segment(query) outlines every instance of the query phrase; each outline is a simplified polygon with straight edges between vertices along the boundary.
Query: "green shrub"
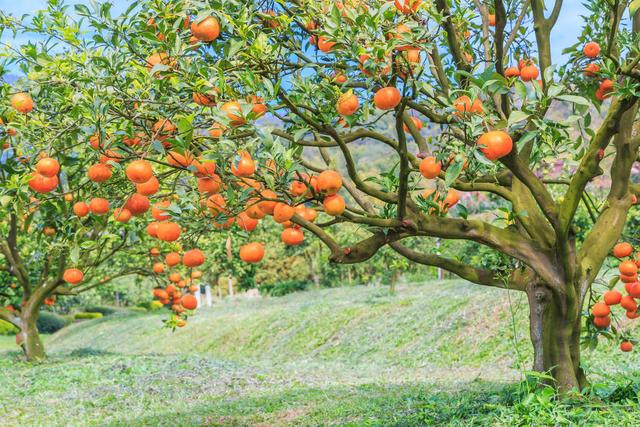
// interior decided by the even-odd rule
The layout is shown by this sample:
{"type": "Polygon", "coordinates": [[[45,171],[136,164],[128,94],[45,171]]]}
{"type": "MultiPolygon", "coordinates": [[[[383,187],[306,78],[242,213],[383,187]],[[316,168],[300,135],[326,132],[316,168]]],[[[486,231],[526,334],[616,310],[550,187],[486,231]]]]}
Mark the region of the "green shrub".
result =
{"type": "Polygon", "coordinates": [[[113,314],[117,312],[117,309],[116,309],[112,307],[94,305],[96,306],[85,306],[83,311],[85,312],[96,313],[100,313],[104,316],[107,316],[113,314]]]}
{"type": "Polygon", "coordinates": [[[74,318],[77,320],[89,319],[93,319],[102,318],[104,314],[97,312],[78,312],[74,314],[74,318]]]}
{"type": "Polygon", "coordinates": [[[153,311],[156,310],[163,308],[163,304],[160,301],[154,300],[149,303],[149,310],[153,311]]]}
{"type": "Polygon", "coordinates": [[[14,335],[19,332],[18,328],[17,328],[12,324],[8,322],[1,319],[0,320],[0,335],[14,335]]]}
{"type": "Polygon", "coordinates": [[[308,287],[309,282],[306,281],[292,280],[270,284],[264,284],[259,287],[260,292],[267,295],[274,296],[282,296],[291,293],[304,290],[308,287]]]}
{"type": "Polygon", "coordinates": [[[148,309],[140,305],[136,305],[138,306],[129,307],[128,309],[129,311],[138,312],[147,312],[148,310],[148,309]]]}
{"type": "Polygon", "coordinates": [[[45,333],[50,334],[55,332],[70,324],[70,321],[54,313],[48,312],[40,312],[37,322],[37,327],[40,333],[45,333]]]}

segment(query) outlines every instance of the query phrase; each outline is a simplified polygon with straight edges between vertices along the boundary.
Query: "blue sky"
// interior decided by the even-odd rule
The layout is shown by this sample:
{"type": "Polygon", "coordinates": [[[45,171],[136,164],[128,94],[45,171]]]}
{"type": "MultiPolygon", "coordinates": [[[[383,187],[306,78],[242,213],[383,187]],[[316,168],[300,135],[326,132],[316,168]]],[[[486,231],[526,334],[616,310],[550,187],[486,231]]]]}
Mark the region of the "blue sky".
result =
{"type": "MultiPolygon", "coordinates": [[[[562,12],[552,34],[553,57],[555,62],[561,62],[561,53],[563,49],[575,43],[577,32],[582,26],[582,20],[579,16],[584,13],[585,9],[580,0],[564,0],[562,12]]],[[[46,7],[46,0],[0,0],[0,10],[14,14],[27,14],[39,9],[46,7]]],[[[127,0],[110,0],[114,5],[113,11],[116,12],[124,11],[130,2],[127,0]]],[[[88,4],[90,0],[67,0],[67,4],[83,3],[88,4]]],[[[548,0],[549,7],[552,7],[554,1],[548,0]]]]}

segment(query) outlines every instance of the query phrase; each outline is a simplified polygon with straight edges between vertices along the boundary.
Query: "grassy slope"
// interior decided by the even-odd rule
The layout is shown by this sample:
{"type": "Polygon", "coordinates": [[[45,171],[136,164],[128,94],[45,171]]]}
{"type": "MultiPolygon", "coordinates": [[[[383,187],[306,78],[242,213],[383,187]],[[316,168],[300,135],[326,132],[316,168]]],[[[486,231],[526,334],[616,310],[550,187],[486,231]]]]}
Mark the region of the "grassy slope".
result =
{"type": "MultiPolygon", "coordinates": [[[[162,315],[136,315],[106,318],[74,325],[49,338],[47,344],[54,357],[46,364],[34,367],[7,357],[0,359],[0,371],[11,368],[12,376],[0,376],[0,418],[12,425],[60,425],[64,424],[117,425],[287,425],[345,424],[350,425],[516,425],[548,425],[562,421],[634,425],[634,404],[581,409],[541,403],[538,399],[527,404],[513,403],[512,387],[504,383],[518,379],[511,315],[506,293],[472,287],[458,281],[401,287],[397,296],[389,296],[385,289],[372,287],[343,288],[296,294],[277,299],[225,302],[209,310],[200,310],[187,327],[174,333],[161,328],[162,315]]],[[[605,346],[587,360],[597,374],[616,373],[638,364],[637,355],[622,355],[605,346]]],[[[521,357],[529,358],[524,304],[512,294],[521,357]]]]}
{"type": "MultiPolygon", "coordinates": [[[[284,363],[300,360],[331,361],[350,364],[369,363],[415,368],[431,365],[444,366],[460,364],[474,368],[489,361],[497,362],[500,370],[508,370],[514,363],[513,331],[505,292],[486,290],[457,281],[403,287],[397,296],[390,296],[386,288],[366,287],[329,289],[288,295],[282,298],[224,302],[209,310],[200,310],[185,328],[174,332],[161,328],[161,320],[166,314],[130,316],[74,325],[53,336],[47,345],[54,351],[88,347],[105,351],[169,353],[196,352],[236,361],[250,361],[263,360],[275,363],[284,363]]],[[[513,308],[521,314],[517,318],[521,352],[525,355],[529,345],[525,335],[523,309],[517,296],[513,294],[513,308]]]]}

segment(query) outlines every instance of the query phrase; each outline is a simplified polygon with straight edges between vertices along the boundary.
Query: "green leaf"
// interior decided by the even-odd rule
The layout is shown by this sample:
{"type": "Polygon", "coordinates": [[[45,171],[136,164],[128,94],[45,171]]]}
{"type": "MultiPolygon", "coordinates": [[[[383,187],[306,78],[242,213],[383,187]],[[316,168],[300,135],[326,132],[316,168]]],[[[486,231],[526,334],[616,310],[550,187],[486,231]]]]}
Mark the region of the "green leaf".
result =
{"type": "Polygon", "coordinates": [[[529,116],[529,114],[519,110],[515,110],[509,115],[507,126],[510,127],[514,124],[527,119],[529,116]]]}
{"type": "Polygon", "coordinates": [[[463,168],[465,162],[456,160],[453,164],[448,167],[445,174],[445,182],[448,187],[460,174],[463,168]]]}
{"type": "Polygon", "coordinates": [[[585,98],[580,96],[572,95],[560,95],[555,98],[557,99],[569,102],[580,105],[588,106],[590,105],[589,101],[585,98]]]}

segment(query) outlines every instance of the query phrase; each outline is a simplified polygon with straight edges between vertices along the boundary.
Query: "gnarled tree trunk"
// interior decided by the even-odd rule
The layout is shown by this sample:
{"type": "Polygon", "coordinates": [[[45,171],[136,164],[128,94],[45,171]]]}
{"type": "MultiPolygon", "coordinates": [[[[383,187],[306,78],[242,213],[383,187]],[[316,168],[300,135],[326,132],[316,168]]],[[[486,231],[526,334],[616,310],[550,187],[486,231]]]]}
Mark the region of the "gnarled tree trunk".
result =
{"type": "Polygon", "coordinates": [[[581,323],[580,310],[576,310],[575,304],[568,298],[555,292],[549,287],[542,283],[532,283],[526,288],[530,309],[530,334],[534,350],[534,370],[550,374],[554,380],[554,385],[560,393],[565,393],[573,389],[581,390],[588,385],[585,374],[580,365],[580,331],[581,323]]]}
{"type": "Polygon", "coordinates": [[[20,317],[21,319],[20,335],[22,339],[22,345],[26,360],[32,362],[39,362],[45,359],[46,357],[44,346],[37,327],[37,320],[40,312],[36,309],[35,310],[27,309],[22,312],[20,317]]]}

